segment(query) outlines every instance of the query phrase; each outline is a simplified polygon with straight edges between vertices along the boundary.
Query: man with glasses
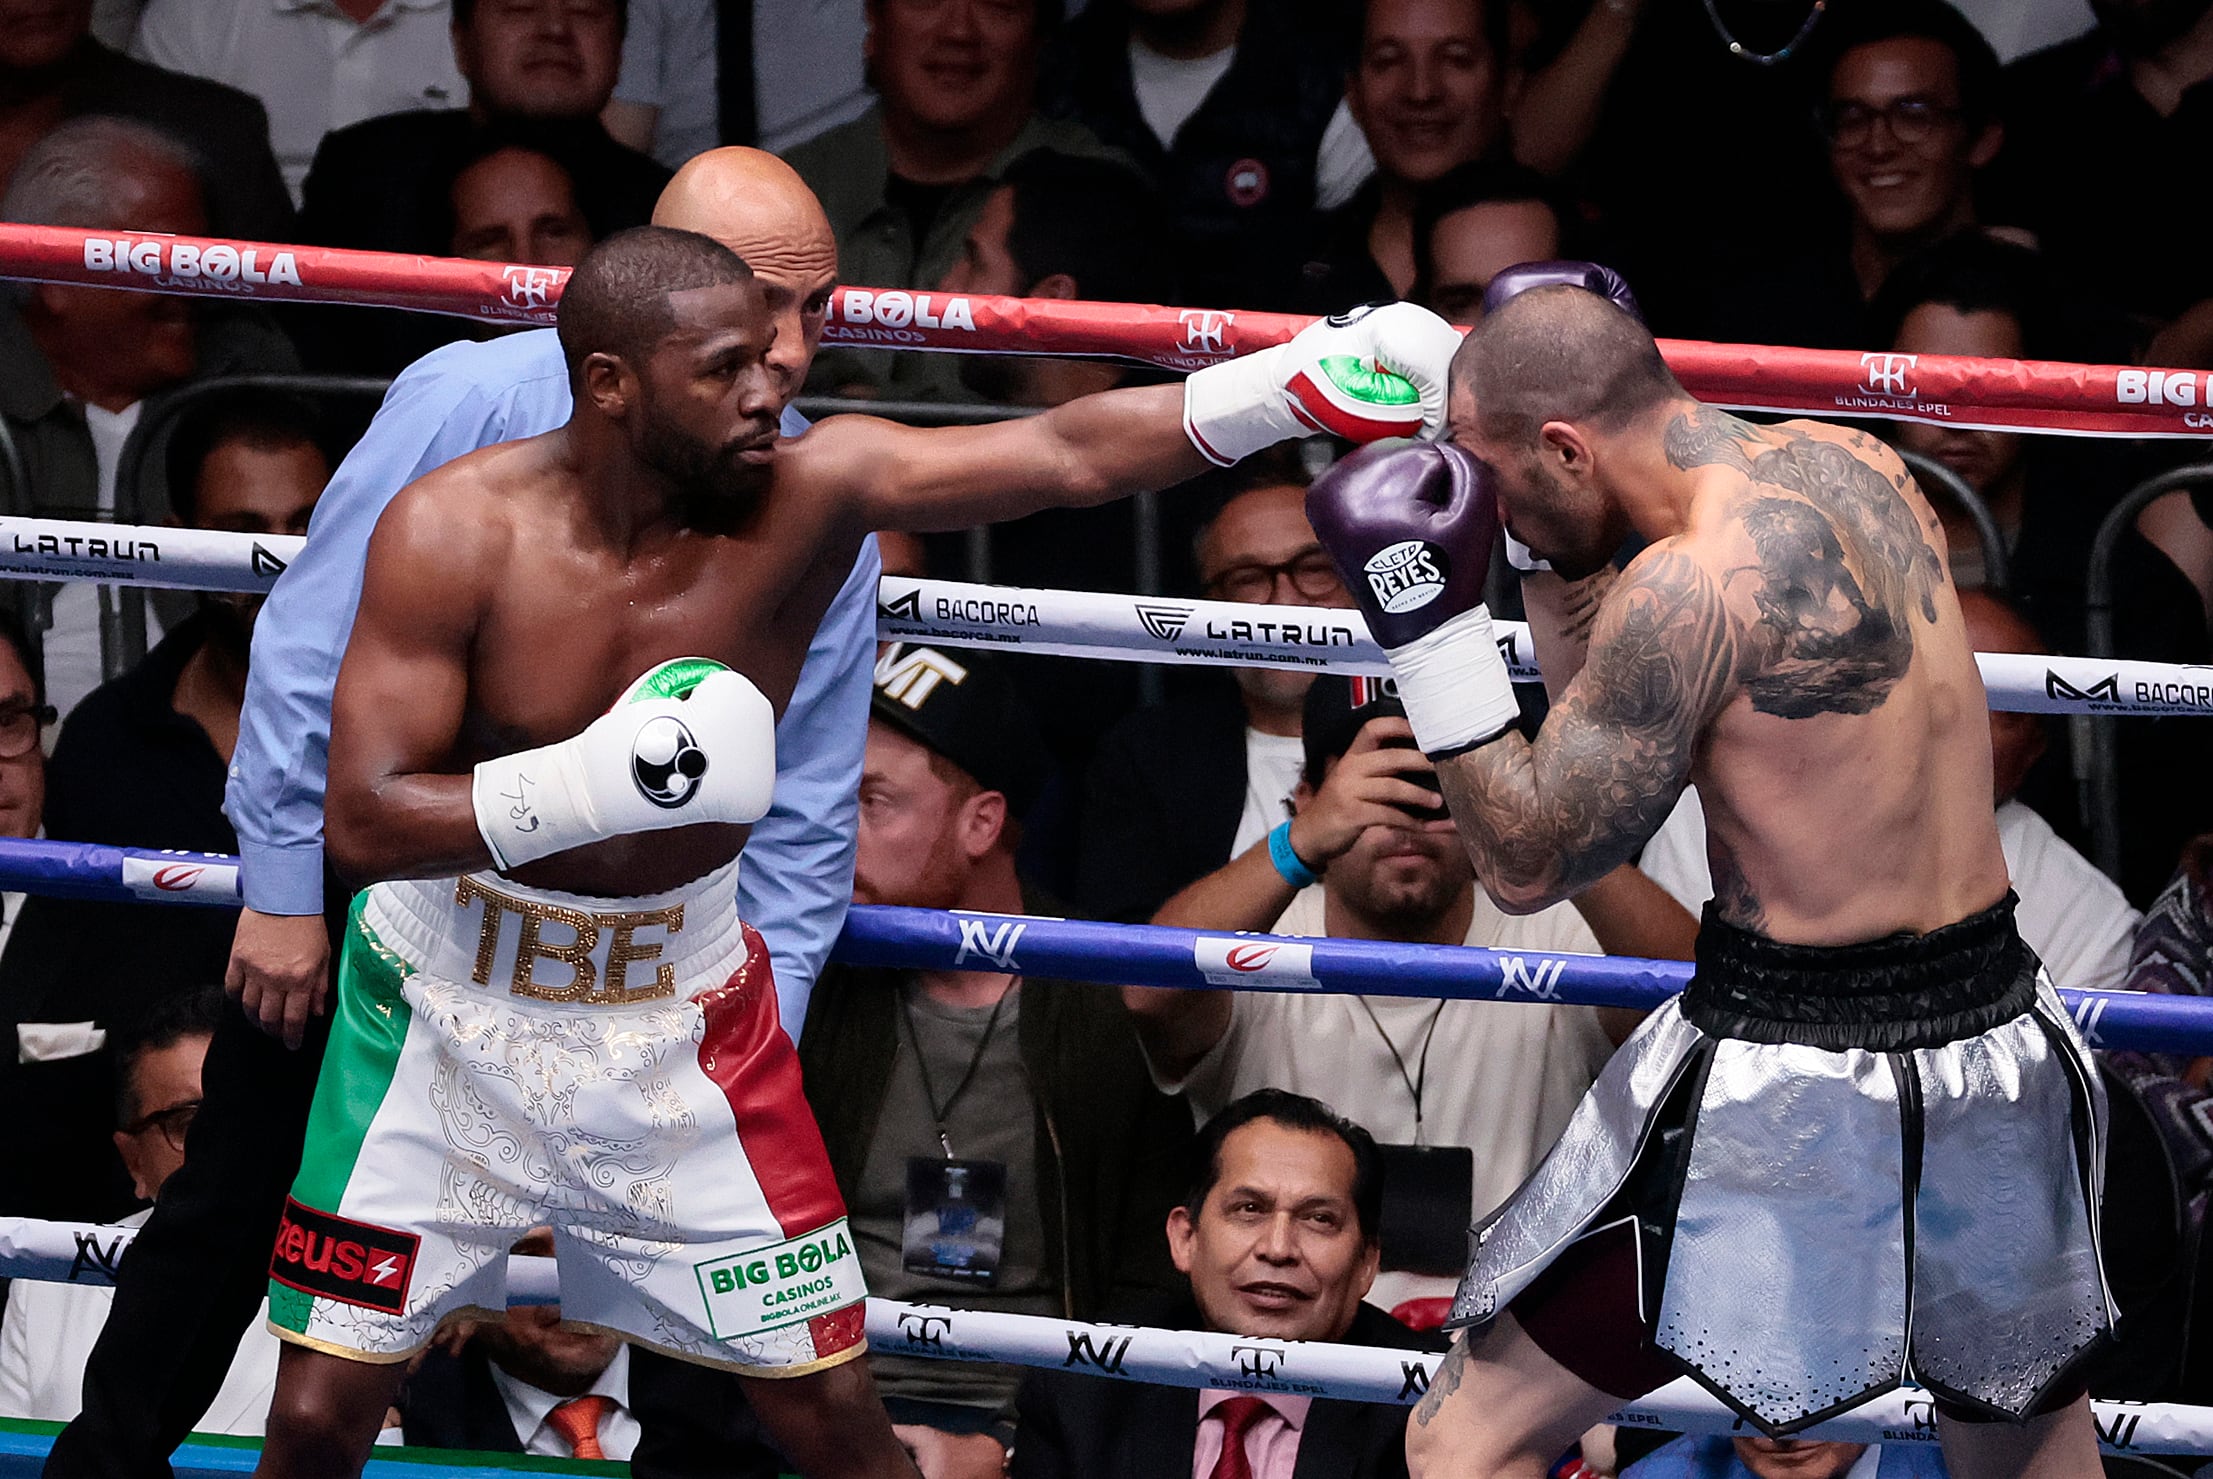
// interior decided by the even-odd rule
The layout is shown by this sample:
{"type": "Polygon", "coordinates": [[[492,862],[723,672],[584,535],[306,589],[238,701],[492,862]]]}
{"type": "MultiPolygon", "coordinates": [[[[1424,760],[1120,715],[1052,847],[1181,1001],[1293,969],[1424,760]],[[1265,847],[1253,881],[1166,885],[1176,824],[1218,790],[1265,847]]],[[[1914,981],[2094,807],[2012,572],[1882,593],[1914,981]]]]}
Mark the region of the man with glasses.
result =
{"type": "MultiPolygon", "coordinates": [[[[117,1048],[119,1092],[116,1097],[114,1144],[139,1199],[151,1202],[183,1160],[187,1135],[200,1103],[202,1064],[225,998],[213,986],[161,1002],[120,1039],[117,1048]]],[[[0,1329],[0,1416],[62,1422],[75,1416],[79,1408],[83,1367],[113,1302],[114,1290],[103,1282],[65,1283],[17,1280],[12,1287],[0,1329]]],[[[240,1346],[221,1391],[200,1425],[200,1431],[259,1436],[273,1391],[278,1343],[258,1321],[240,1346]]],[[[122,1220],[118,1227],[137,1228],[149,1214],[150,1208],[122,1220]]],[[[109,1238],[95,1238],[95,1249],[109,1247],[109,1238]]]]}
{"type": "MultiPolygon", "coordinates": [[[[1087,781],[1076,889],[1079,901],[1101,918],[1144,920],[1174,892],[1243,852],[1285,819],[1302,764],[1301,707],[1314,674],[1293,669],[1242,667],[1234,669],[1234,699],[1225,684],[1202,696],[1137,711],[1103,738],[1087,781]]],[[[1215,600],[1345,609],[1353,604],[1304,516],[1304,488],[1277,475],[1236,492],[1197,533],[1193,549],[1203,595],[1215,600]]]]}
{"type": "Polygon", "coordinates": [[[1716,337],[1827,348],[1866,348],[1866,307],[1897,265],[1922,248],[1977,225],[1976,178],[1998,155],[2004,136],[1995,113],[1999,68],[1995,53],[1974,26],[1943,0],[1881,0],[1839,12],[1827,42],[1832,62],[1815,120],[1849,223],[1842,237],[1828,237],[1774,271],[1724,289],[1732,297],[1714,307],[1716,337]]]}

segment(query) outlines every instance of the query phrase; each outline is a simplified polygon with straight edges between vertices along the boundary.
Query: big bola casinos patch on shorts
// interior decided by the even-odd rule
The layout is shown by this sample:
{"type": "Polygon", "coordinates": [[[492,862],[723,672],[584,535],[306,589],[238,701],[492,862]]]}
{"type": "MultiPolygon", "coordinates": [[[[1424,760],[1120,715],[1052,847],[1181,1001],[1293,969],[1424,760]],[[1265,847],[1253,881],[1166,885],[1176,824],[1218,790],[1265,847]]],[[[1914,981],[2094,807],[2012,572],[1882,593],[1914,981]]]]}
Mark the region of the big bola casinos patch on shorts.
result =
{"type": "Polygon", "coordinates": [[[288,1198],[273,1251],[271,1275],[277,1282],[298,1291],[393,1314],[403,1313],[419,1244],[418,1236],[317,1211],[288,1198]]]}

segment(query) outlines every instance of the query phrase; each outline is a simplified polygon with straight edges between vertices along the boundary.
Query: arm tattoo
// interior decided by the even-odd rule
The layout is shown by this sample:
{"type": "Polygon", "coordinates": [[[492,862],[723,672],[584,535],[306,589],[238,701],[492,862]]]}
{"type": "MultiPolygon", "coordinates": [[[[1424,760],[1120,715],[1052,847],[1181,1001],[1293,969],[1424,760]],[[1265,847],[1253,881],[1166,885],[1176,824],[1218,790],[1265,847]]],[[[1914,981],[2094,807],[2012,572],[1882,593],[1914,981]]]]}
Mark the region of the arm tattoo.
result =
{"type": "Polygon", "coordinates": [[[1701,734],[1739,682],[1740,640],[1718,581],[1697,561],[1664,545],[1652,548],[1634,562],[1595,625],[1588,664],[1554,709],[1534,747],[1513,738],[1442,761],[1437,773],[1481,877],[1494,893],[1547,903],[1565,898],[1625,862],[1664,820],[1688,777],[1701,734]]]}
{"type": "Polygon", "coordinates": [[[1415,1420],[1418,1425],[1426,1428],[1441,1410],[1444,1402],[1457,1392],[1464,1378],[1468,1362],[1469,1334],[1463,1330],[1455,1339],[1415,1411],[1415,1420]]]}
{"type": "Polygon", "coordinates": [[[1603,603],[1618,582],[1619,570],[1608,564],[1592,576],[1565,584],[1562,603],[1562,634],[1579,647],[1586,646],[1603,603]]]}

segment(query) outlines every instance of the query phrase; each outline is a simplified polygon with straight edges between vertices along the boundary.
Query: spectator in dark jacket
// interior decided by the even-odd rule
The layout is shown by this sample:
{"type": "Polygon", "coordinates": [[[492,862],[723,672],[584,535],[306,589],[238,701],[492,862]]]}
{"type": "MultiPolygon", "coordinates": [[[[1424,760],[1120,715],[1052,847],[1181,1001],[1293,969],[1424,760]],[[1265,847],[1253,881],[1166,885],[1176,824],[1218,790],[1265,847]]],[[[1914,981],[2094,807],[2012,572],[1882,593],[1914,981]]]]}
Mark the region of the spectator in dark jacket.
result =
{"type": "Polygon", "coordinates": [[[0,191],[4,189],[29,146],[64,120],[88,114],[120,116],[150,125],[173,138],[193,157],[206,189],[208,226],[217,234],[277,242],[291,240],[293,209],[271,149],[266,113],[259,102],[234,88],[140,62],[91,38],[92,0],[0,0],[0,191]]]}
{"type": "MultiPolygon", "coordinates": [[[[1153,1323],[1283,1340],[1320,1340],[1410,1350],[1442,1350],[1442,1340],[1414,1331],[1362,1301],[1378,1270],[1381,1160],[1369,1134],[1313,1099],[1264,1089],[1226,1106],[1200,1132],[1198,1173],[1184,1202],[1169,1215],[1166,1238],[1177,1266],[1189,1279],[1190,1299],[1145,1312],[1153,1323]]],[[[1025,1379],[1018,1401],[1023,1436],[1010,1472],[1035,1479],[1100,1479],[1128,1475],[1292,1474],[1297,1479],[1391,1479],[1405,1474],[1403,1406],[1298,1397],[1260,1382],[1241,1392],[1108,1381],[1086,1371],[1040,1371],[1025,1379]]]]}
{"type": "MultiPolygon", "coordinates": [[[[455,0],[453,33],[456,61],[471,90],[468,108],[389,113],[325,135],[304,184],[300,235],[315,244],[411,253],[445,254],[452,238],[451,186],[464,169],[509,144],[547,156],[567,174],[575,202],[595,238],[648,222],[670,170],[610,136],[598,117],[614,90],[625,11],[623,0],[571,0],[522,6],[455,0]]],[[[462,320],[345,307],[303,316],[307,354],[316,366],[388,374],[463,332],[462,320]]]]}
{"type": "MultiPolygon", "coordinates": [[[[1189,1170],[1190,1116],[1150,1085],[1131,1026],[1111,990],[1023,975],[1020,922],[985,918],[960,970],[902,971],[831,967],[817,984],[799,1057],[872,1294],[1010,1312],[1096,1319],[1116,1300],[1173,1283],[1157,1231],[1189,1170]]],[[[1045,769],[1034,729],[1004,675],[983,655],[893,644],[879,663],[861,791],[857,902],[1006,913],[1061,911],[1022,885],[1014,866],[1019,814],[1035,797],[1045,769]]],[[[871,1366],[895,1423],[927,1474],[998,1475],[1014,1442],[1009,1405],[1019,1373],[999,1366],[875,1356],[871,1366]]]]}
{"type": "MultiPolygon", "coordinates": [[[[1102,740],[1086,781],[1076,889],[1083,907],[1103,918],[1144,921],[1175,892],[1247,849],[1289,816],[1288,802],[1305,759],[1301,742],[1302,706],[1314,674],[1306,670],[1242,666],[1210,693],[1137,711],[1102,740]]],[[[1317,626],[1352,620],[1337,613],[1353,603],[1305,518],[1304,488],[1279,476],[1256,482],[1230,497],[1198,534],[1195,550],[1202,593],[1211,599],[1328,608],[1317,613],[1317,626]]],[[[1183,608],[1164,602],[1167,619],[1183,608]]]]}

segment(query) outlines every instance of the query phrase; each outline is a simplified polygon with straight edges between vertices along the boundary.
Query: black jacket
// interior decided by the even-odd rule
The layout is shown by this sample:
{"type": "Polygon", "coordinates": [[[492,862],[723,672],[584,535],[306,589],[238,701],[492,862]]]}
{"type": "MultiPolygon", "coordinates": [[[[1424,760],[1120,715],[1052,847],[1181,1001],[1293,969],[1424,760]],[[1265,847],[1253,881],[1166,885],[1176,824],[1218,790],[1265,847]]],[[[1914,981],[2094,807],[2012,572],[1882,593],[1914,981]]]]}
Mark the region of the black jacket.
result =
{"type": "Polygon", "coordinates": [[[1148,707],[1131,715],[1102,739],[1087,778],[1076,885],[1076,899],[1093,917],[1126,922],[1144,922],[1177,890],[1227,863],[1243,812],[1246,787],[1245,716],[1233,693],[1148,707]]]}
{"type": "MultiPolygon", "coordinates": [[[[138,1206],[111,1142],[115,1099],[110,1052],[22,1064],[15,1049],[18,1023],[96,1022],[111,1032],[128,1025],[161,999],[222,982],[236,917],[234,909],[32,897],[24,901],[0,964],[0,1109],[19,1130],[0,1147],[0,1213],[107,1222],[138,1206]]],[[[86,697],[63,724],[48,771],[45,819],[51,839],[139,847],[236,852],[235,836],[221,812],[225,765],[204,731],[170,702],[181,670],[206,639],[211,618],[203,614],[170,632],[139,664],[86,697]]]]}
{"type": "Polygon", "coordinates": [[[1142,116],[1131,79],[1128,7],[1114,0],[1095,0],[1067,26],[1050,54],[1040,89],[1048,110],[1079,120],[1105,141],[1139,161],[1160,191],[1180,243],[1179,302],[1226,308],[1280,309],[1293,307],[1292,291],[1313,227],[1318,146],[1343,95],[1349,60],[1357,46],[1337,7],[1277,2],[1250,8],[1230,67],[1165,149],[1142,116]]]}
{"type": "MultiPolygon", "coordinates": [[[[511,143],[549,156],[562,166],[574,185],[576,203],[598,238],[647,222],[671,172],[650,157],[618,143],[597,120],[475,120],[466,109],[409,111],[374,117],[328,134],[321,140],[303,187],[300,236],[313,245],[449,256],[452,231],[451,183],[469,163],[494,146],[511,143]]],[[[394,374],[418,357],[469,332],[465,319],[349,306],[304,312],[295,319],[311,368],[394,374]]]]}
{"type": "MultiPolygon", "coordinates": [[[[1019,1479],[1181,1479],[1191,1473],[1199,1419],[1198,1390],[1118,1381],[1073,1371],[1032,1370],[1017,1397],[1019,1435],[1011,1471],[1019,1479]]],[[[1296,1479],[1398,1479],[1406,1474],[1404,1438],[1408,1407],[1317,1398],[1303,1427],[1294,1472],[1296,1479]]],[[[1342,1343],[1431,1352],[1446,1349],[1441,1336],[1411,1330],[1382,1311],[1362,1303],[1342,1343]]],[[[1195,1303],[1167,1313],[1164,1323],[1192,1329],[1200,1319],[1195,1303]]]]}
{"type": "Polygon", "coordinates": [[[257,98],[227,85],[158,67],[112,50],[87,37],[67,64],[68,78],[62,89],[65,115],[108,114],[150,124],[184,143],[197,158],[206,194],[211,232],[250,240],[288,242],[294,239],[294,210],[270,145],[267,113],[257,98]]]}
{"type": "MultiPolygon", "coordinates": [[[[643,1430],[630,1466],[635,1479],[772,1479],[784,1469],[775,1451],[766,1445],[735,1376],[631,1346],[630,1408],[643,1430]]],[[[397,1401],[408,1446],[519,1454],[522,1445],[483,1354],[466,1347],[458,1358],[434,1348],[407,1380],[397,1401]]]]}
{"type": "MultiPolygon", "coordinates": [[[[1063,1313],[1070,1318],[1094,1318],[1109,1302],[1176,1287],[1177,1280],[1165,1252],[1164,1219],[1187,1191],[1194,1134],[1189,1108],[1152,1087],[1132,1026],[1113,988],[1034,978],[1024,981],[1017,1038],[1037,1106],[1037,1175],[1050,1267],[1061,1288],[1063,1313]]],[[[815,988],[799,1050],[805,1083],[841,1191],[850,1203],[860,1179],[899,1045],[896,989],[903,972],[832,965],[815,988]]],[[[1026,895],[1024,906],[1037,913],[1062,912],[1026,895]]]]}

